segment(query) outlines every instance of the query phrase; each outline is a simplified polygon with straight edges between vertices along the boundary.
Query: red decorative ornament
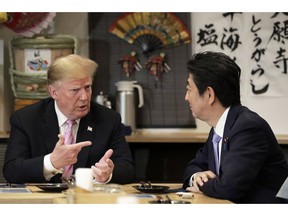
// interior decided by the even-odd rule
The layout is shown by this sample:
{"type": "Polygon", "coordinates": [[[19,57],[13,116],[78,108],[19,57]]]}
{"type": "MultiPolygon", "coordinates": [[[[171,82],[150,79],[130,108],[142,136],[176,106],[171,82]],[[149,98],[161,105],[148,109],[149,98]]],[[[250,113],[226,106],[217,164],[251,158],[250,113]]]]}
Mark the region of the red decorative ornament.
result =
{"type": "Polygon", "coordinates": [[[130,77],[133,72],[134,74],[135,70],[139,71],[142,67],[142,66],[139,62],[136,56],[136,52],[132,51],[130,54],[131,55],[127,55],[123,56],[119,62],[120,63],[122,64],[122,68],[124,72],[126,75],[126,77],[130,77]]]}
{"type": "Polygon", "coordinates": [[[170,67],[168,65],[165,61],[165,53],[162,52],[158,55],[160,56],[154,56],[150,57],[148,61],[145,65],[145,68],[148,69],[149,69],[150,74],[151,74],[155,77],[155,81],[158,81],[160,76],[165,72],[166,73],[170,71],[170,67]]]}
{"type": "Polygon", "coordinates": [[[26,12],[28,13],[22,12],[9,13],[11,12],[7,13],[8,17],[7,21],[3,23],[6,27],[23,36],[27,37],[31,37],[35,34],[39,34],[45,29],[47,29],[48,25],[52,22],[54,17],[55,17],[55,13],[43,12],[26,12]]]}

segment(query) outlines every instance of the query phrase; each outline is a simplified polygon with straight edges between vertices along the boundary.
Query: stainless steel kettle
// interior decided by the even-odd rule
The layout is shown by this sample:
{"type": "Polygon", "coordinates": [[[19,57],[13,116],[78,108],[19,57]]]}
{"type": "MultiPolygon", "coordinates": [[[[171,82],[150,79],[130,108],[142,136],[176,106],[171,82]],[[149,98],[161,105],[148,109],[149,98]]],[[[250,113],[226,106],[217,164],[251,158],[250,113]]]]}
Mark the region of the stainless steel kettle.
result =
{"type": "Polygon", "coordinates": [[[139,99],[138,109],[144,105],[144,100],[143,91],[142,87],[138,84],[137,83],[136,85],[137,81],[120,81],[115,84],[117,86],[116,101],[116,109],[120,114],[122,119],[122,123],[126,126],[131,127],[132,132],[136,132],[136,124],[135,111],[136,113],[135,106],[136,106],[135,101],[135,96],[134,91],[135,87],[138,91],[139,99]]]}

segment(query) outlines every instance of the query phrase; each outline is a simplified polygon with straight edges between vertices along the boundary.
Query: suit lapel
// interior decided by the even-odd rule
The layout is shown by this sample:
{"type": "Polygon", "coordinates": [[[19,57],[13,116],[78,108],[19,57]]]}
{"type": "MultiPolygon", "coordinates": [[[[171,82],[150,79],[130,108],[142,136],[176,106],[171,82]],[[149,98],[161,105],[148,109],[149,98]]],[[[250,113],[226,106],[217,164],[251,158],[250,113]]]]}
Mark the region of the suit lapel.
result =
{"type": "Polygon", "coordinates": [[[237,118],[239,111],[240,110],[242,106],[240,105],[236,105],[238,106],[232,106],[229,111],[226,121],[224,131],[222,142],[221,159],[225,157],[226,153],[229,151],[230,133],[233,126],[237,118]]]}
{"type": "MultiPolygon", "coordinates": [[[[60,133],[59,128],[57,116],[55,110],[54,104],[54,100],[50,99],[52,100],[48,102],[47,109],[43,116],[42,121],[42,125],[43,133],[45,137],[46,146],[48,150],[49,153],[51,153],[55,147],[56,142],[57,144],[58,138],[58,134],[60,133]]],[[[80,122],[78,130],[77,138],[76,142],[88,141],[92,142],[94,134],[95,126],[95,122],[91,116],[91,114],[88,114],[88,115],[81,119],[80,122]]],[[[90,146],[86,147],[83,147],[79,153],[78,156],[78,160],[76,164],[74,166],[74,170],[79,167],[85,167],[86,165],[90,149],[90,146]]]]}
{"type": "Polygon", "coordinates": [[[47,108],[47,109],[43,116],[42,121],[42,125],[43,133],[45,137],[46,146],[49,153],[51,153],[53,150],[58,139],[59,130],[58,121],[54,106],[54,101],[52,100],[48,103],[47,108]]]}

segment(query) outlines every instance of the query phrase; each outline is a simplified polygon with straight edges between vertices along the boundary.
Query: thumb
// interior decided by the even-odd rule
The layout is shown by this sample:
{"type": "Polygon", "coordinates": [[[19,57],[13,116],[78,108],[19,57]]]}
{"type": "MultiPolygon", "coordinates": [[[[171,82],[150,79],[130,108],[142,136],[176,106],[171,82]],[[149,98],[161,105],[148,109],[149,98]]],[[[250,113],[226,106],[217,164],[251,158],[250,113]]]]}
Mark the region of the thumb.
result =
{"type": "Polygon", "coordinates": [[[65,139],[64,135],[58,134],[58,138],[59,138],[58,142],[55,144],[58,146],[64,145],[64,141],[65,139]]]}
{"type": "Polygon", "coordinates": [[[107,150],[106,152],[99,162],[106,162],[106,160],[110,158],[112,156],[113,152],[113,150],[111,149],[107,150]]]}

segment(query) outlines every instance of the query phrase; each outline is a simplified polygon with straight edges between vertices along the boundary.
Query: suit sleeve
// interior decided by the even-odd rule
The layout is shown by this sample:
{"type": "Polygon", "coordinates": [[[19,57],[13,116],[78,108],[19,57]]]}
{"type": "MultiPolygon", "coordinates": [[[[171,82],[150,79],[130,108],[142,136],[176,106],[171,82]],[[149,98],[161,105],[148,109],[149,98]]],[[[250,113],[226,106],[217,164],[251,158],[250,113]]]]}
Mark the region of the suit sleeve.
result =
{"type": "Polygon", "coordinates": [[[249,192],[265,162],[269,154],[269,138],[266,137],[272,133],[262,127],[266,127],[260,124],[262,122],[251,121],[247,121],[234,126],[234,128],[231,132],[227,146],[229,146],[228,152],[224,158],[221,158],[221,162],[220,175],[213,179],[211,179],[202,186],[201,191],[210,196],[218,198],[233,200],[238,200],[244,197],[249,192]]]}
{"type": "Polygon", "coordinates": [[[121,122],[121,119],[120,114],[117,113],[115,121],[115,125],[114,127],[113,134],[111,137],[111,148],[112,146],[114,153],[113,151],[112,159],[114,163],[114,168],[113,175],[111,181],[112,182],[123,184],[127,183],[134,182],[135,178],[135,173],[134,160],[133,160],[129,145],[126,141],[124,133],[124,126],[121,122]]]}
{"type": "MultiPolygon", "coordinates": [[[[10,119],[11,130],[5,155],[5,159],[4,163],[3,172],[7,182],[12,183],[42,182],[46,181],[43,175],[43,163],[44,155],[35,155],[35,157],[31,157],[31,151],[30,138],[28,134],[29,128],[25,123],[26,119],[21,117],[17,114],[13,114],[10,119]]],[[[35,126],[33,133],[39,133],[38,129],[35,126]]]]}
{"type": "MultiPolygon", "coordinates": [[[[207,171],[209,167],[208,165],[209,149],[208,151],[209,146],[208,145],[210,139],[211,141],[211,136],[210,134],[204,146],[197,151],[195,158],[188,163],[185,169],[184,174],[184,179],[183,188],[186,189],[189,185],[189,181],[192,175],[198,172],[207,171]]],[[[211,132],[210,133],[211,135],[211,132]]]]}

